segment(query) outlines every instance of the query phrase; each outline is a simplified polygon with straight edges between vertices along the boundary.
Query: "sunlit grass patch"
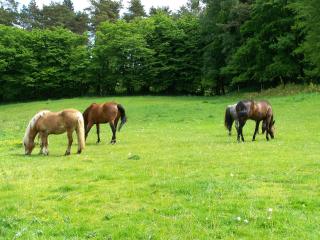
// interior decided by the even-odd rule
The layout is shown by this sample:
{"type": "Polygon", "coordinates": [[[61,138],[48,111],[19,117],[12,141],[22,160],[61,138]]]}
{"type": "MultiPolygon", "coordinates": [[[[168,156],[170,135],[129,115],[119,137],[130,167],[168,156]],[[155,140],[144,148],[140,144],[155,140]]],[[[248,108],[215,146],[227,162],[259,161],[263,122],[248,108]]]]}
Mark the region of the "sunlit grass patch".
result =
{"type": "Polygon", "coordinates": [[[302,93],[295,95],[282,96],[277,94],[254,96],[260,99],[268,99],[274,107],[276,123],[276,138],[268,143],[260,133],[256,142],[250,142],[255,127],[253,122],[248,122],[244,129],[246,143],[237,144],[235,128],[230,138],[223,125],[225,105],[235,102],[240,97],[236,95],[225,97],[142,97],[82,98],[14,104],[0,106],[0,153],[0,238],[7,239],[273,239],[317,239],[320,234],[318,223],[320,216],[318,209],[320,202],[319,187],[320,147],[320,115],[316,111],[320,106],[320,96],[316,93],[302,93]],[[67,144],[66,135],[49,136],[49,157],[38,155],[39,145],[29,157],[24,156],[21,142],[27,122],[40,108],[55,111],[65,108],[76,108],[82,111],[92,102],[116,100],[125,106],[128,116],[128,122],[117,136],[117,145],[110,145],[111,134],[109,125],[101,125],[101,144],[96,144],[95,128],[90,133],[85,151],[80,155],[76,154],[76,138],[72,150],[72,156],[63,157],[67,144]]]}

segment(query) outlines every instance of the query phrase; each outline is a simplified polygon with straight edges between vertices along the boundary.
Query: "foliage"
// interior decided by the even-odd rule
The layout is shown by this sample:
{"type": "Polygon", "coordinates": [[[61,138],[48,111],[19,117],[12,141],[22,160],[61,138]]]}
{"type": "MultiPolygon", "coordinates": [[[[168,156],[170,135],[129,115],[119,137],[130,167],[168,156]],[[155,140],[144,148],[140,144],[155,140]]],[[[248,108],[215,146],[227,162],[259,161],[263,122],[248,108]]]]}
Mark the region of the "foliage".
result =
{"type": "MultiPolygon", "coordinates": [[[[1,27],[3,36],[8,31],[9,35],[1,40],[0,78],[4,85],[1,97],[2,101],[46,97],[57,97],[78,94],[95,94],[99,95],[122,94],[189,94],[222,95],[230,91],[244,89],[256,90],[294,83],[302,84],[319,83],[320,76],[319,31],[320,27],[319,0],[190,0],[176,12],[172,12],[168,7],[152,7],[147,16],[140,0],[131,0],[127,11],[121,17],[122,2],[115,0],[90,0],[90,7],[83,12],[75,12],[72,0],[65,0],[61,2],[53,2],[40,9],[34,0],[19,10],[18,3],[13,0],[3,0],[0,6],[0,22],[14,29],[1,27]],[[57,28],[69,29],[63,32],[61,43],[66,45],[59,45],[56,41],[59,37],[51,32],[57,32],[57,28]],[[49,39],[44,46],[35,42],[35,35],[42,35],[49,39]],[[19,94],[24,86],[31,94],[19,94]],[[56,90],[61,83],[63,87],[62,93],[56,90]],[[17,28],[27,29],[30,33],[26,33],[17,28]],[[66,34],[69,30],[76,34],[66,34]]],[[[40,43],[45,40],[39,38],[40,43]]]]}
{"type": "Polygon", "coordinates": [[[121,1],[107,0],[90,0],[91,5],[89,9],[91,17],[91,22],[93,29],[96,29],[101,22],[108,21],[115,22],[119,17],[120,15],[121,1]]]}
{"type": "Polygon", "coordinates": [[[302,42],[300,46],[297,50],[298,53],[304,54],[306,62],[308,63],[305,68],[305,72],[311,79],[319,83],[320,77],[320,44],[319,46],[320,38],[320,2],[316,0],[306,0],[304,1],[299,1],[291,4],[292,9],[294,9],[297,13],[295,24],[295,27],[306,34],[305,41],[302,42]]]}
{"type": "Polygon", "coordinates": [[[96,75],[95,76],[98,94],[114,93],[117,87],[121,89],[123,88],[129,94],[141,91],[145,87],[148,80],[148,69],[153,53],[153,51],[147,47],[147,43],[144,37],[145,28],[149,28],[148,23],[143,21],[130,22],[130,23],[121,20],[114,23],[106,22],[101,25],[97,31],[95,44],[93,54],[93,64],[96,75]]]}
{"type": "Polygon", "coordinates": [[[2,26],[0,24],[0,79],[1,85],[0,100],[5,101],[35,98],[72,96],[82,94],[86,88],[85,84],[88,79],[88,74],[86,70],[90,64],[89,59],[85,36],[80,36],[64,29],[42,30],[34,30],[30,32],[19,29],[2,26]]]}
{"type": "Polygon", "coordinates": [[[0,1],[0,24],[2,24],[10,26],[13,26],[18,23],[17,22],[19,13],[18,12],[18,2],[17,2],[14,0],[2,0],[4,1],[0,1]]]}
{"type": "Polygon", "coordinates": [[[141,2],[141,0],[131,0],[129,3],[128,12],[125,13],[123,17],[126,21],[130,21],[136,18],[137,17],[145,17],[146,15],[146,11],[145,13],[144,7],[141,2]]]}

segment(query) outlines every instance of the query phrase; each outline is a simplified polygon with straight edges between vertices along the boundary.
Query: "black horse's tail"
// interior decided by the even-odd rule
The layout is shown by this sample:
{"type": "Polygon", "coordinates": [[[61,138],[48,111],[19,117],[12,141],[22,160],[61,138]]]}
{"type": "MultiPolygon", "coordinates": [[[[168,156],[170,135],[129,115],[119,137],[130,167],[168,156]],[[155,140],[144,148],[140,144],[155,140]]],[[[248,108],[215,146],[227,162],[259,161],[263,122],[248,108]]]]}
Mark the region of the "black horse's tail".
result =
{"type": "Polygon", "coordinates": [[[244,101],[240,101],[236,106],[236,111],[239,118],[246,117],[248,116],[248,110],[246,106],[243,102],[244,101]]]}
{"type": "Polygon", "coordinates": [[[120,113],[121,122],[118,128],[118,131],[120,131],[122,127],[127,121],[127,120],[124,107],[120,104],[117,104],[117,107],[120,113]]]}
{"type": "Polygon", "coordinates": [[[232,126],[234,120],[232,116],[231,117],[230,107],[227,107],[225,113],[225,117],[224,122],[225,126],[229,131],[230,133],[232,126]]]}

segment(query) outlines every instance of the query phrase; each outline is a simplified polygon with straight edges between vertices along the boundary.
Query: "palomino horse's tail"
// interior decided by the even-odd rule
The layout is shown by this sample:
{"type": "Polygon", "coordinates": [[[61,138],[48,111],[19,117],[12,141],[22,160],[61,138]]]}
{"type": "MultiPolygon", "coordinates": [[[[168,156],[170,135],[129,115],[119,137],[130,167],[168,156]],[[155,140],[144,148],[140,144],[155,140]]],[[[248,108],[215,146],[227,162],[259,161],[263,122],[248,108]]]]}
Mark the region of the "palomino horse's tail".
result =
{"type": "Polygon", "coordinates": [[[120,131],[122,127],[127,121],[127,120],[124,107],[120,104],[117,104],[117,107],[120,113],[121,122],[118,128],[118,131],[120,131]]]}
{"type": "Polygon", "coordinates": [[[233,122],[234,121],[230,111],[230,107],[228,106],[226,109],[225,113],[225,117],[224,122],[225,126],[229,131],[230,133],[231,129],[233,122]]]}
{"type": "Polygon", "coordinates": [[[78,140],[79,150],[83,150],[85,147],[85,136],[84,123],[84,119],[81,113],[79,111],[78,116],[77,122],[78,120],[77,127],[77,134],[78,140]]]}

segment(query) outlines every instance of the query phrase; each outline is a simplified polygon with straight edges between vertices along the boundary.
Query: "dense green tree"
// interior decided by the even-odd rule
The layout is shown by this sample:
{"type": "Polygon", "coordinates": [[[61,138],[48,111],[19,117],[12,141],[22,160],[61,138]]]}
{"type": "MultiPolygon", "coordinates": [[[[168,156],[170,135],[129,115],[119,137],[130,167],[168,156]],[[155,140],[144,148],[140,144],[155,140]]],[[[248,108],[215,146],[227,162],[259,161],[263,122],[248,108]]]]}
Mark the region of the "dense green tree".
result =
{"type": "Polygon", "coordinates": [[[145,13],[144,7],[141,2],[141,0],[131,0],[129,3],[128,12],[125,13],[123,17],[126,21],[130,21],[137,17],[145,17],[146,15],[146,11],[145,13]]]}
{"type": "Polygon", "coordinates": [[[201,12],[202,11],[201,4],[200,0],[188,0],[186,4],[181,7],[180,8],[178,12],[178,13],[182,15],[187,13],[195,15],[199,15],[201,12]]]}
{"type": "Polygon", "coordinates": [[[88,17],[84,12],[80,12],[76,13],[72,10],[73,8],[74,7],[70,6],[70,1],[68,1],[62,4],[52,2],[51,4],[47,6],[43,6],[42,12],[43,24],[44,28],[57,27],[59,26],[67,28],[74,32],[81,34],[87,30],[87,27],[88,17]]]}
{"type": "Polygon", "coordinates": [[[89,68],[90,63],[89,53],[86,46],[87,40],[87,36],[80,36],[64,29],[42,30],[25,31],[17,28],[5,27],[0,25],[0,83],[2,87],[0,91],[0,99],[3,101],[9,101],[21,99],[31,99],[47,97],[52,97],[75,96],[85,92],[89,76],[87,71],[83,71],[89,68]]]}
{"type": "Polygon", "coordinates": [[[279,0],[266,1],[258,0],[253,7],[251,17],[242,27],[242,34],[245,39],[244,43],[239,47],[232,58],[229,68],[235,73],[233,80],[233,84],[242,84],[254,86],[272,85],[278,83],[296,82],[303,74],[303,66],[302,59],[294,53],[299,44],[298,37],[300,34],[293,30],[294,20],[294,13],[288,6],[287,1],[279,0]]]}
{"type": "Polygon", "coordinates": [[[96,29],[98,25],[102,22],[107,21],[115,22],[120,16],[120,11],[122,6],[121,1],[107,0],[90,0],[91,6],[90,5],[89,10],[91,17],[91,22],[93,29],[96,29]]]}
{"type": "Polygon", "coordinates": [[[161,13],[168,14],[166,15],[171,15],[172,13],[172,12],[168,6],[158,7],[156,7],[152,6],[149,11],[149,15],[155,15],[161,13]]]}
{"type": "Polygon", "coordinates": [[[96,89],[99,94],[106,94],[114,93],[118,88],[118,91],[124,91],[129,94],[141,92],[144,88],[148,79],[148,66],[153,53],[151,49],[147,48],[147,43],[144,37],[144,31],[147,26],[143,24],[144,30],[139,22],[132,22],[130,23],[120,20],[114,23],[106,22],[101,25],[97,31],[93,59],[93,65],[95,69],[96,89]]]}
{"type": "Polygon", "coordinates": [[[314,0],[306,0],[304,1],[298,1],[291,4],[292,9],[296,11],[297,15],[296,18],[295,29],[300,31],[304,34],[301,35],[306,38],[304,40],[296,52],[304,55],[307,63],[304,70],[308,77],[312,80],[318,80],[319,83],[320,75],[320,44],[319,46],[320,38],[320,1],[314,0]]]}
{"type": "Polygon", "coordinates": [[[22,9],[20,13],[20,24],[24,29],[28,29],[29,30],[39,28],[43,28],[43,19],[42,12],[37,5],[35,0],[31,0],[28,6],[23,5],[22,9]]]}
{"type": "Polygon", "coordinates": [[[17,2],[14,0],[2,0],[4,1],[0,1],[0,24],[11,26],[15,25],[19,22],[17,20],[18,18],[18,2],[17,2]]]}
{"type": "Polygon", "coordinates": [[[63,5],[66,6],[67,9],[69,9],[69,11],[73,12],[74,10],[74,8],[72,0],[63,0],[63,5]]]}
{"type": "Polygon", "coordinates": [[[33,50],[27,47],[31,40],[31,36],[25,31],[15,28],[7,27],[0,25],[0,97],[0,101],[10,101],[17,100],[23,98],[27,99],[32,97],[32,91],[31,89],[34,85],[34,80],[31,75],[35,71],[37,66],[37,62],[33,55],[33,50]]]}
{"type": "Polygon", "coordinates": [[[71,0],[65,0],[62,4],[60,3],[53,2],[49,5],[44,5],[42,9],[39,9],[35,1],[36,0],[32,0],[27,7],[23,5],[20,15],[20,25],[24,28],[30,30],[38,28],[46,29],[44,28],[62,27],[67,28],[76,33],[81,34],[88,30],[89,19],[87,14],[84,12],[74,12],[73,4],[71,0]]]}
{"type": "Polygon", "coordinates": [[[207,6],[203,14],[201,19],[203,48],[203,72],[202,85],[206,91],[213,91],[217,94],[225,94],[226,78],[222,72],[222,69],[226,66],[230,53],[233,47],[231,43],[233,27],[228,25],[232,9],[236,6],[237,2],[236,0],[207,0],[206,3],[207,6]]]}

